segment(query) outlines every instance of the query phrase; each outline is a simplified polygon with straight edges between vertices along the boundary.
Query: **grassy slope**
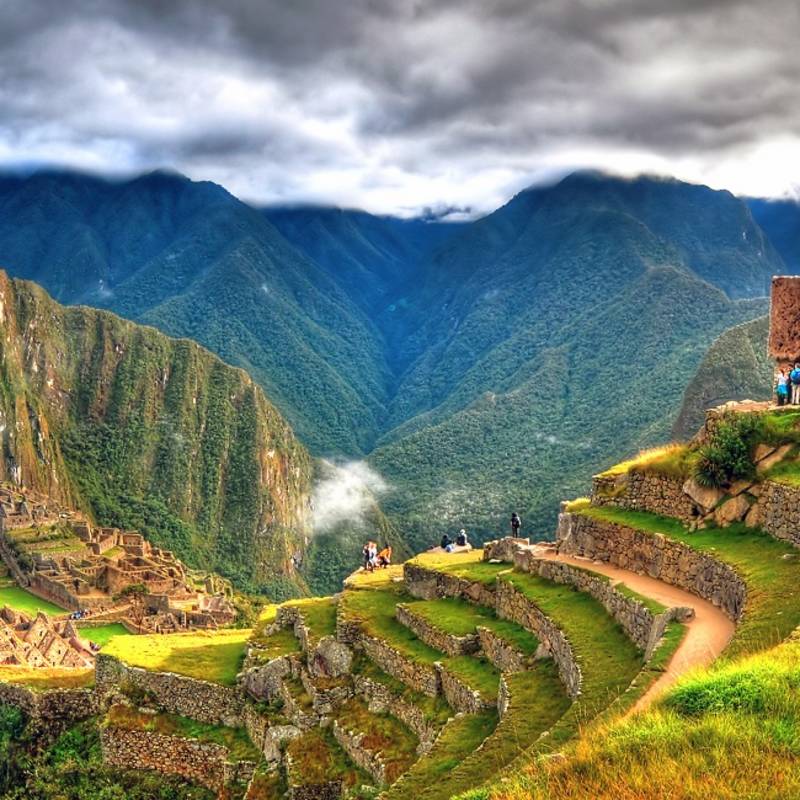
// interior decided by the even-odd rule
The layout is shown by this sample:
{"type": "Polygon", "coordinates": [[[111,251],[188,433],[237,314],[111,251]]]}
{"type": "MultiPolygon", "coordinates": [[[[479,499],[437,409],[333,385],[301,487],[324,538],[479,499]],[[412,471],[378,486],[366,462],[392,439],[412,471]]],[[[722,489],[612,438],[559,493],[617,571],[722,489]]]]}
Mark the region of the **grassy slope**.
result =
{"type": "Polygon", "coordinates": [[[737,524],[725,529],[708,529],[691,533],[677,520],[644,512],[628,511],[611,507],[588,507],[579,512],[593,517],[653,533],[661,533],[699,550],[710,553],[716,558],[732,566],[745,581],[747,588],[747,602],[745,614],[724,657],[729,659],[775,645],[787,637],[800,623],[800,586],[798,582],[797,551],[787,544],[778,541],[768,535],[737,524]]]}
{"type": "Polygon", "coordinates": [[[79,625],[81,632],[81,636],[98,645],[102,646],[106,645],[114,638],[121,636],[131,636],[130,632],[120,623],[110,623],[112,624],[90,627],[83,627],[79,625]]]}
{"type": "Polygon", "coordinates": [[[51,616],[57,616],[67,613],[64,609],[52,603],[42,599],[23,589],[17,586],[9,586],[0,588],[0,607],[6,605],[17,611],[21,611],[30,615],[34,615],[40,610],[51,616]]]}
{"type": "Polygon", "coordinates": [[[246,644],[251,634],[249,629],[208,632],[201,631],[186,633],[124,637],[116,637],[102,650],[105,654],[113,656],[133,666],[137,666],[156,671],[172,672],[229,686],[234,684],[242,664],[246,644]]]}

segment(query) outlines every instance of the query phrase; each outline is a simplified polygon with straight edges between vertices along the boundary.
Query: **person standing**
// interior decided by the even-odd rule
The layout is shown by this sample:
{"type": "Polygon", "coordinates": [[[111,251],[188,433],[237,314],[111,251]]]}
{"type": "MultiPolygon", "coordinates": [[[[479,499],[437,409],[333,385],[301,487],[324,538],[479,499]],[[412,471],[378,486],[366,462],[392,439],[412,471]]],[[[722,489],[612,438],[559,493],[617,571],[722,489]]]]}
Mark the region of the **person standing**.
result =
{"type": "Polygon", "coordinates": [[[512,537],[518,538],[521,525],[521,520],[517,513],[513,512],[511,516],[510,525],[511,523],[512,537]]]}
{"type": "Polygon", "coordinates": [[[785,406],[789,399],[789,386],[790,380],[786,369],[781,368],[777,377],[776,386],[777,406],[785,406]]]}
{"type": "Polygon", "coordinates": [[[791,403],[794,405],[800,405],[800,363],[796,363],[790,374],[791,392],[791,403]]]}

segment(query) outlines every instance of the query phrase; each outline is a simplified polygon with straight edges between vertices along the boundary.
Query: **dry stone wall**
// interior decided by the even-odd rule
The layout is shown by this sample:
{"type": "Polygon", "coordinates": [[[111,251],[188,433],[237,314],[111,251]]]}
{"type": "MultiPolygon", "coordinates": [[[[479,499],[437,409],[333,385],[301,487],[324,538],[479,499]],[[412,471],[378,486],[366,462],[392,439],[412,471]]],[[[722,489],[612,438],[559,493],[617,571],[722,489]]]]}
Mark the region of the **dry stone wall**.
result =
{"type": "Polygon", "coordinates": [[[496,634],[490,629],[483,627],[478,627],[477,631],[481,650],[489,661],[502,672],[518,672],[530,669],[532,661],[547,656],[546,646],[540,645],[535,655],[531,657],[518,650],[506,640],[496,634]]]}
{"type": "Polygon", "coordinates": [[[406,657],[385,642],[362,633],[360,640],[360,644],[367,656],[385,672],[401,681],[406,685],[429,696],[434,697],[440,693],[441,682],[438,670],[433,666],[420,663],[406,657]]]}
{"type": "Polygon", "coordinates": [[[380,787],[386,784],[386,766],[380,753],[374,752],[364,745],[366,735],[362,732],[358,732],[347,730],[334,719],[333,724],[333,733],[336,740],[354,763],[370,775],[380,787]]]}
{"type": "Polygon", "coordinates": [[[535,634],[546,647],[554,659],[562,682],[571,698],[576,698],[581,691],[582,675],[571,646],[565,634],[540,610],[536,604],[519,591],[504,577],[500,576],[497,582],[496,599],[496,610],[499,616],[514,621],[535,634]]]}
{"type": "Polygon", "coordinates": [[[228,748],[212,743],[207,743],[145,731],[109,726],[101,731],[101,745],[105,763],[118,768],[152,770],[167,774],[178,775],[221,794],[226,786],[232,783],[247,784],[254,774],[255,765],[250,762],[230,763],[228,748]]]}
{"type": "Polygon", "coordinates": [[[231,727],[243,726],[242,716],[244,703],[244,693],[237,687],[228,687],[171,673],[155,672],[127,665],[115,658],[101,653],[97,657],[95,670],[96,688],[101,695],[117,693],[120,689],[124,691],[133,689],[146,693],[149,698],[166,712],[188,717],[209,724],[219,724],[231,727]]]}
{"type": "Polygon", "coordinates": [[[732,568],[710,555],[659,534],[654,534],[580,514],[562,513],[557,531],[557,544],[560,552],[606,562],[641,574],[645,574],[689,591],[709,601],[722,610],[734,621],[738,621],[744,609],[746,598],[745,582],[732,568]]]}
{"type": "Polygon", "coordinates": [[[626,509],[650,512],[679,519],[687,523],[697,518],[699,514],[694,502],[690,496],[684,492],[684,480],[652,472],[644,472],[633,469],[628,472],[617,476],[594,476],[592,491],[592,503],[599,506],[612,505],[626,509]]]}
{"type": "Polygon", "coordinates": [[[446,597],[463,599],[474,603],[494,607],[494,586],[429,569],[413,562],[409,562],[404,565],[404,580],[407,591],[413,596],[422,599],[432,599],[446,597]]]}
{"type": "Polygon", "coordinates": [[[448,669],[445,665],[437,663],[442,687],[442,692],[449,706],[457,711],[468,713],[479,713],[496,707],[497,703],[485,700],[479,693],[466,684],[456,675],[448,669]]]}
{"type": "Polygon", "coordinates": [[[426,719],[424,712],[416,706],[405,701],[387,686],[380,682],[357,674],[354,678],[355,692],[364,698],[371,713],[390,713],[404,723],[416,734],[420,741],[418,752],[422,754],[428,752],[438,736],[439,728],[426,719]]]}
{"type": "Polygon", "coordinates": [[[98,698],[91,689],[51,689],[39,692],[24,686],[0,682],[0,704],[16,706],[28,717],[34,735],[42,734],[55,736],[79,721],[86,719],[98,713],[99,707],[98,698]]]}
{"type": "Polygon", "coordinates": [[[794,547],[800,547],[800,488],[793,487],[769,481],[765,484],[758,504],[761,510],[760,519],[761,528],[777,539],[791,543],[794,547]]]}
{"type": "Polygon", "coordinates": [[[416,637],[435,649],[453,656],[473,654],[477,652],[480,645],[477,633],[460,636],[448,633],[430,623],[424,616],[417,614],[407,606],[399,603],[396,609],[396,617],[398,621],[414,633],[416,637]]]}

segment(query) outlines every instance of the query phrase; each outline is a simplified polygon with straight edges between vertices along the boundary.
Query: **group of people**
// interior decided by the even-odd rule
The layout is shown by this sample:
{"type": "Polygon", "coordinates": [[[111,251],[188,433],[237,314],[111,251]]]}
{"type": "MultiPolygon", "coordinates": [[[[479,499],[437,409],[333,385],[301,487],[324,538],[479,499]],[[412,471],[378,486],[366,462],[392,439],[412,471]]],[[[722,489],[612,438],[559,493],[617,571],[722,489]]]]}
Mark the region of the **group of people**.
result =
{"type": "Polygon", "coordinates": [[[80,609],[70,613],[70,620],[81,620],[87,618],[89,615],[89,611],[85,609],[80,609]]]}
{"type": "Polygon", "coordinates": [[[363,559],[363,567],[365,571],[371,572],[378,568],[386,568],[390,566],[392,554],[392,547],[387,544],[378,552],[377,544],[373,541],[368,541],[363,547],[362,551],[363,559]]]}
{"type": "Polygon", "coordinates": [[[782,406],[790,403],[793,405],[800,405],[800,363],[795,363],[793,367],[787,367],[779,369],[776,381],[776,387],[777,405],[782,406]]]}
{"type": "Polygon", "coordinates": [[[466,530],[462,528],[455,538],[455,540],[451,540],[448,534],[443,535],[440,543],[440,547],[447,552],[452,552],[457,548],[466,548],[470,547],[466,530]]]}

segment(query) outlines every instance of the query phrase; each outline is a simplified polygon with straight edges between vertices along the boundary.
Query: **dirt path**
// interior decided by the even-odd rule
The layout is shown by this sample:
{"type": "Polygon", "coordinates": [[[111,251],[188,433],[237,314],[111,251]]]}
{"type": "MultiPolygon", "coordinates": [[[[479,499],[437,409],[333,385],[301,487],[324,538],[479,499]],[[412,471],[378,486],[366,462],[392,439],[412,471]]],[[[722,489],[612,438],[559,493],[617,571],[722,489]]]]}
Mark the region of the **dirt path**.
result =
{"type": "Polygon", "coordinates": [[[665,606],[686,606],[694,609],[695,617],[686,624],[687,631],[683,640],[668,663],[665,672],[634,705],[630,713],[647,708],[663,691],[676,682],[678,678],[692,668],[709,664],[720,654],[732,637],[735,627],[733,622],[717,607],[693,594],[653,578],[613,566],[604,562],[595,562],[590,559],[559,554],[552,547],[534,546],[535,555],[590,569],[622,583],[632,590],[665,606]]]}

